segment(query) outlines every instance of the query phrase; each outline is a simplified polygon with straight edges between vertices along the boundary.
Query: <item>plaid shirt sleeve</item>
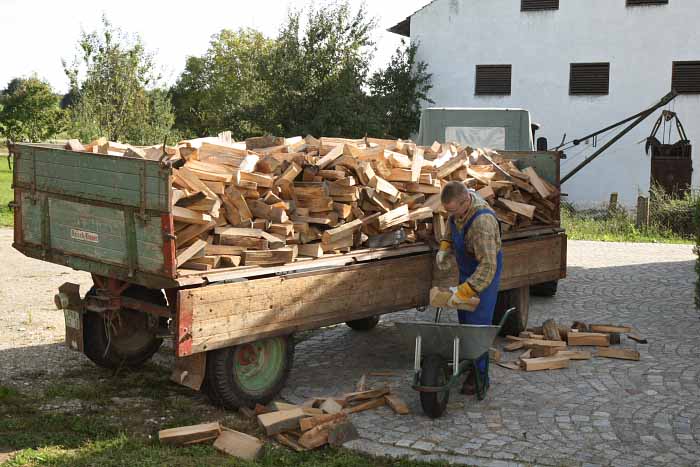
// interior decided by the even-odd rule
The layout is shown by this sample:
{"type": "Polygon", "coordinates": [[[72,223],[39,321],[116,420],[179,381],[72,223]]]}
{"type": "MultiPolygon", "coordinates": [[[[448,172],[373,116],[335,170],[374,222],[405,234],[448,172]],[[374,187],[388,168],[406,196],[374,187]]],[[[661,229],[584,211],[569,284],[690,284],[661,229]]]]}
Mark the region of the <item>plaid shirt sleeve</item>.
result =
{"type": "Polygon", "coordinates": [[[474,255],[480,264],[475,271],[467,280],[472,289],[480,294],[491,284],[495,276],[497,268],[497,256],[501,246],[500,234],[498,223],[492,215],[482,215],[475,219],[469,231],[468,236],[465,240],[468,250],[473,249],[474,255]]]}

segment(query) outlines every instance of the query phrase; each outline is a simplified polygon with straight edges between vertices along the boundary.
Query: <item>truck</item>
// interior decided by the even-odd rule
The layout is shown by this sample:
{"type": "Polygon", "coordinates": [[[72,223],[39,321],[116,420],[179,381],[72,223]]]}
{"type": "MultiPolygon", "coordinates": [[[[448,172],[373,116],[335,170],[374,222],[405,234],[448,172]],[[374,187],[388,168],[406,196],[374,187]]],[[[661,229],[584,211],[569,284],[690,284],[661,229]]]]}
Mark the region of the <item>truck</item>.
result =
{"type": "MultiPolygon", "coordinates": [[[[104,368],[140,367],[159,350],[165,338],[172,338],[174,357],[172,381],[207,394],[213,403],[229,408],[269,403],[283,387],[294,360],[294,333],[340,323],[362,333],[374,328],[383,314],[428,306],[431,287],[457,285],[457,271],[440,272],[434,265],[434,247],[425,242],[362,250],[274,267],[251,267],[185,272],[177,269],[171,191],[173,166],[163,162],[71,151],[59,146],[40,144],[16,144],[11,147],[15,160],[13,175],[14,202],[14,248],[29,257],[91,273],[93,287],[83,292],[77,284],[63,283],[53,299],[65,316],[67,347],[83,353],[96,364],[104,368]]],[[[515,318],[508,323],[507,332],[520,332],[527,324],[529,289],[534,285],[566,277],[566,233],[557,225],[511,232],[503,236],[504,267],[497,316],[512,304],[519,308],[515,318]]],[[[499,152],[522,168],[531,166],[550,183],[558,187],[561,152],[509,150],[499,152]]],[[[506,141],[512,130],[506,125],[506,141]]],[[[444,141],[444,134],[434,139],[444,141]]]]}

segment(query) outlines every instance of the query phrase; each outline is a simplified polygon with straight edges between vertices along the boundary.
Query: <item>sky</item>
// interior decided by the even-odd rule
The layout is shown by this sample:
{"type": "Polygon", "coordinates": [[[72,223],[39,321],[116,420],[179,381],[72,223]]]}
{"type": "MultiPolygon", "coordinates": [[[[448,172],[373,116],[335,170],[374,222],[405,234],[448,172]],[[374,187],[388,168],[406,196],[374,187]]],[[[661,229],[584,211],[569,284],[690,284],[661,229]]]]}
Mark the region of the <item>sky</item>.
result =
{"type": "MultiPolygon", "coordinates": [[[[165,84],[173,84],[184,67],[187,56],[201,55],[205,52],[212,35],[225,28],[236,30],[243,27],[254,28],[271,37],[275,36],[290,7],[297,8],[305,5],[307,1],[275,0],[229,0],[170,0],[71,0],[63,2],[51,0],[0,0],[0,89],[4,89],[11,79],[36,73],[39,77],[50,82],[57,92],[67,92],[69,83],[63,71],[61,60],[73,61],[81,30],[90,32],[100,28],[103,13],[116,26],[127,32],[140,34],[148,50],[155,53],[165,84]]],[[[400,42],[401,37],[385,31],[425,5],[430,0],[365,0],[369,13],[377,19],[378,27],[374,34],[377,50],[372,68],[376,69],[385,65],[400,42]]],[[[354,7],[359,7],[363,0],[349,0],[354,7]]],[[[314,0],[317,6],[327,4],[329,0],[314,0]]]]}

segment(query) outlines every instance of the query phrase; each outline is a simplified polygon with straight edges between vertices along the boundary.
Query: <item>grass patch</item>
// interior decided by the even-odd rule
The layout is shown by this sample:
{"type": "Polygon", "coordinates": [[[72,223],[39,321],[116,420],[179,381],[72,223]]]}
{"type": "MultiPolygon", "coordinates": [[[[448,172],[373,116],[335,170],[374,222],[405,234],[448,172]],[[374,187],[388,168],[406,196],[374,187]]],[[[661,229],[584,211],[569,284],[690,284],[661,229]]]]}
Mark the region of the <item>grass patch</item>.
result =
{"type": "Polygon", "coordinates": [[[228,427],[262,438],[263,434],[258,424],[231,412],[225,412],[203,404],[197,395],[168,381],[169,371],[149,363],[140,371],[122,371],[115,373],[90,366],[75,368],[58,377],[52,377],[51,384],[43,391],[34,389],[23,392],[0,386],[0,445],[18,451],[3,467],[56,467],[179,466],[338,467],[418,467],[437,466],[445,463],[427,463],[371,457],[343,449],[328,448],[305,453],[295,453],[272,442],[267,442],[263,457],[258,462],[244,462],[217,452],[210,444],[176,448],[159,445],[156,432],[161,429],[216,420],[228,427]],[[134,404],[124,402],[131,399],[138,402],[134,404]]]}
{"type": "Polygon", "coordinates": [[[4,156],[1,153],[5,146],[0,146],[0,227],[13,226],[13,214],[7,204],[15,198],[11,188],[12,182],[12,173],[9,169],[7,163],[7,157],[6,152],[4,156]]]}
{"type": "Polygon", "coordinates": [[[654,222],[647,228],[640,229],[635,226],[635,219],[632,214],[623,209],[617,209],[609,212],[605,209],[599,209],[577,210],[570,205],[562,205],[561,214],[562,227],[566,229],[568,238],[574,240],[581,240],[619,242],[692,244],[693,240],[686,235],[674,232],[671,228],[654,222]]]}

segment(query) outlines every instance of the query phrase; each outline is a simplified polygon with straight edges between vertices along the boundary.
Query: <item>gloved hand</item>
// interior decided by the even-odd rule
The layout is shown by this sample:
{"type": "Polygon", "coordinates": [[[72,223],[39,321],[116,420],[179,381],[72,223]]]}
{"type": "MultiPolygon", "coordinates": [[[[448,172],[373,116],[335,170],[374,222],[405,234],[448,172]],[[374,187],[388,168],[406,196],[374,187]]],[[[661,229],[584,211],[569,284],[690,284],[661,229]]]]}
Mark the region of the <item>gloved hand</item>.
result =
{"type": "Polygon", "coordinates": [[[475,309],[474,298],[478,298],[477,294],[466,281],[458,287],[449,289],[454,293],[448,301],[448,306],[455,309],[472,311],[475,309]]]}
{"type": "Polygon", "coordinates": [[[450,242],[442,240],[440,244],[440,248],[436,256],[436,262],[439,270],[445,271],[450,269],[451,253],[451,246],[450,242]]]}

